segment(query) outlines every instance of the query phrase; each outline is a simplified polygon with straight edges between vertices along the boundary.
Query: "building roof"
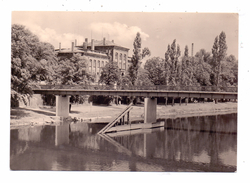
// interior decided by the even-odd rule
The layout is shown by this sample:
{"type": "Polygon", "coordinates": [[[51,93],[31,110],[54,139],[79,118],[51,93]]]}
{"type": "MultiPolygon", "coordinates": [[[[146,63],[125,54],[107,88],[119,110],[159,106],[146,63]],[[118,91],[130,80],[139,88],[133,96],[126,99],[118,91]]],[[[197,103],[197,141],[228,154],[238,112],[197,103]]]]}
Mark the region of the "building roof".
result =
{"type": "MultiPolygon", "coordinates": [[[[119,45],[113,42],[114,41],[105,40],[105,45],[103,44],[103,40],[94,40],[94,46],[114,46],[124,48],[129,50],[129,48],[119,45]]],[[[91,46],[91,42],[88,42],[88,46],[91,46]]]]}
{"type": "MultiPolygon", "coordinates": [[[[71,53],[71,51],[72,53],[71,48],[61,48],[60,53],[71,53]]],[[[84,52],[84,51],[79,49],[75,47],[74,50],[74,52],[84,52]]],[[[55,52],[59,52],[59,49],[55,49],[55,52]]]]}
{"type": "MultiPolygon", "coordinates": [[[[95,55],[97,56],[108,57],[106,53],[99,51],[95,50],[93,51],[89,50],[85,50],[81,47],[74,47],[74,53],[85,53],[83,54],[87,56],[88,55],[96,56],[95,55]]],[[[54,50],[56,51],[56,52],[61,54],[66,53],[72,53],[71,49],[67,48],[62,48],[60,52],[59,53],[59,49],[54,50]]]]}
{"type": "MultiPolygon", "coordinates": [[[[81,53],[95,55],[103,56],[107,56],[107,53],[103,51],[97,50],[90,50],[91,44],[91,42],[88,42],[87,47],[88,47],[87,51],[85,48],[84,50],[84,45],[82,45],[74,46],[74,50],[73,48],[74,53],[81,53]]],[[[128,50],[130,49],[123,46],[118,45],[112,41],[103,39],[103,40],[94,40],[94,47],[109,47],[109,46],[113,47],[117,47],[121,49],[128,50]],[[105,40],[105,43],[104,45],[104,41],[105,40]]],[[[55,49],[55,52],[60,53],[72,53],[72,48],[61,48],[59,52],[59,49],[55,49]]]]}

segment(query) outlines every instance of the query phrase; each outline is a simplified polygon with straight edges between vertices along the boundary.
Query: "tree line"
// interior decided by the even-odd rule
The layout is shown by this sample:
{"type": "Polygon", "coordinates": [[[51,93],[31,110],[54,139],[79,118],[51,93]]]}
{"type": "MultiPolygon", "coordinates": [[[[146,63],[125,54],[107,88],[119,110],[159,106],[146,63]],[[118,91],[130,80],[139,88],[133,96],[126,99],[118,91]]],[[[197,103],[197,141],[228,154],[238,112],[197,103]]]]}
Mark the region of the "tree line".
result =
{"type": "Polygon", "coordinates": [[[120,73],[116,71],[119,70],[115,63],[109,63],[115,65],[116,69],[109,69],[109,65],[102,70],[100,81],[108,85],[115,84],[122,86],[151,86],[156,85],[177,86],[181,87],[190,86],[214,86],[215,90],[218,87],[238,87],[238,61],[234,55],[227,56],[226,51],[227,51],[226,36],[225,32],[222,31],[215,39],[211,49],[212,53],[205,50],[206,49],[201,49],[193,56],[189,56],[189,49],[187,45],[185,47],[183,56],[181,56],[181,52],[179,44],[178,45],[175,38],[171,44],[169,44],[165,53],[164,58],[159,57],[155,57],[147,59],[144,67],[140,67],[140,60],[151,53],[147,47],[141,51],[141,44],[140,33],[137,33],[134,43],[133,56],[132,54],[131,65],[128,69],[126,74],[122,77],[120,77],[120,73]],[[114,77],[115,74],[118,77],[114,77]],[[112,78],[106,76],[112,76],[112,78]]]}
{"type": "MultiPolygon", "coordinates": [[[[148,59],[143,67],[141,67],[141,60],[151,54],[149,48],[141,48],[142,40],[138,31],[133,43],[133,53],[130,66],[127,70],[125,75],[122,76],[117,64],[110,57],[110,62],[103,67],[101,73],[98,83],[104,84],[110,86],[117,85],[121,87],[132,86],[149,86],[158,85],[181,86],[237,86],[238,82],[238,60],[232,55],[226,56],[227,45],[226,44],[226,35],[223,31],[219,36],[215,38],[211,53],[203,49],[196,53],[194,57],[189,56],[188,46],[185,47],[184,55],[181,57],[180,47],[175,40],[168,47],[165,54],[165,58],[155,57],[148,59]]],[[[22,25],[17,24],[13,24],[11,31],[11,106],[18,106],[19,101],[23,101],[26,105],[32,95],[32,87],[39,85],[43,82],[44,84],[57,85],[88,85],[94,82],[95,75],[91,74],[88,70],[89,61],[86,57],[76,54],[69,58],[58,58],[53,46],[49,43],[41,42],[38,37],[22,25]]],[[[71,96],[71,102],[82,102],[86,99],[82,96],[71,96]]],[[[55,98],[46,96],[43,101],[50,103],[55,98]]]]}

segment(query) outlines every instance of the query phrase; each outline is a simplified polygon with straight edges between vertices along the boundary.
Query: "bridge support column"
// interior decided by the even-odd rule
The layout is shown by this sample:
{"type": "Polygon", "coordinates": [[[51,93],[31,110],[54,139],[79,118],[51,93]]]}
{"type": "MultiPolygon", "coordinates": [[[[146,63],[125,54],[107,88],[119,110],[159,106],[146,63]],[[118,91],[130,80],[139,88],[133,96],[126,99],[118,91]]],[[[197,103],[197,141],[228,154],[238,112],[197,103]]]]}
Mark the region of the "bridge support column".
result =
{"type": "Polygon", "coordinates": [[[70,96],[64,95],[60,96],[62,95],[57,95],[56,98],[56,116],[64,117],[68,117],[69,115],[69,100],[70,96]]]}
{"type": "Polygon", "coordinates": [[[172,101],[172,106],[174,106],[174,102],[175,98],[173,96],[172,101]]]}
{"type": "Polygon", "coordinates": [[[144,101],[144,123],[151,123],[156,122],[156,118],[157,116],[156,117],[157,112],[156,114],[157,108],[157,98],[145,98],[144,101]]]}
{"type": "Polygon", "coordinates": [[[188,99],[188,96],[185,100],[186,106],[188,103],[189,97],[188,99]]]}
{"type": "Polygon", "coordinates": [[[165,97],[165,104],[167,107],[168,101],[168,97],[165,97]]]}
{"type": "Polygon", "coordinates": [[[216,105],[218,103],[218,99],[216,97],[215,102],[216,105]]]}

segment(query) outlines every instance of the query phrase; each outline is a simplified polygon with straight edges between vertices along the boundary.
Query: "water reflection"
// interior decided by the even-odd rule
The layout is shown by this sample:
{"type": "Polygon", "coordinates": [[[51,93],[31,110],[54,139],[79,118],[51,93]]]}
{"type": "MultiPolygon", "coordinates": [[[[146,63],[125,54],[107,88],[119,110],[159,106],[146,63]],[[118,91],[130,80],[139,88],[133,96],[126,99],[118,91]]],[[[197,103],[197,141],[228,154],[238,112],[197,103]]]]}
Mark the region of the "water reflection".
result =
{"type": "Polygon", "coordinates": [[[237,133],[237,114],[226,114],[228,115],[208,116],[204,117],[180,118],[174,120],[170,119],[165,119],[165,128],[150,129],[144,130],[137,130],[115,133],[110,133],[103,135],[97,135],[97,132],[105,125],[101,124],[73,123],[67,123],[51,126],[41,126],[11,130],[10,157],[10,167],[14,170],[74,170],[137,171],[224,171],[229,172],[236,171],[237,133]]]}

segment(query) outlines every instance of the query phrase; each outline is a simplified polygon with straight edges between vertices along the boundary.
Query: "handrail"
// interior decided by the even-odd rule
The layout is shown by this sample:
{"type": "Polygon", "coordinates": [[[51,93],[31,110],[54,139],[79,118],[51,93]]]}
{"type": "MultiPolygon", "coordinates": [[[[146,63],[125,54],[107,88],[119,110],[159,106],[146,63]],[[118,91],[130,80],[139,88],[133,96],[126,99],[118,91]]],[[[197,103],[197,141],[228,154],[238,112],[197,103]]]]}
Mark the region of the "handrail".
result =
{"type": "Polygon", "coordinates": [[[126,109],[122,111],[113,121],[109,123],[103,128],[97,133],[99,134],[104,133],[108,130],[120,119],[128,112],[132,109],[132,107],[133,103],[131,103],[128,107],[124,108],[126,109]]]}
{"type": "Polygon", "coordinates": [[[134,86],[116,86],[116,87],[112,85],[90,85],[88,84],[84,85],[81,84],[77,85],[42,85],[32,86],[33,89],[76,89],[105,90],[158,90],[177,91],[208,91],[227,92],[236,92],[238,91],[238,87],[237,86],[233,87],[219,86],[177,86],[162,85],[142,86],[138,86],[140,85],[134,86]]]}
{"type": "Polygon", "coordinates": [[[105,133],[105,131],[106,131],[114,124],[121,118],[124,114],[125,113],[131,110],[132,108],[133,103],[132,103],[127,107],[126,108],[126,109],[119,114],[114,120],[106,125],[103,129],[98,132],[98,134],[101,133],[105,133]]]}

